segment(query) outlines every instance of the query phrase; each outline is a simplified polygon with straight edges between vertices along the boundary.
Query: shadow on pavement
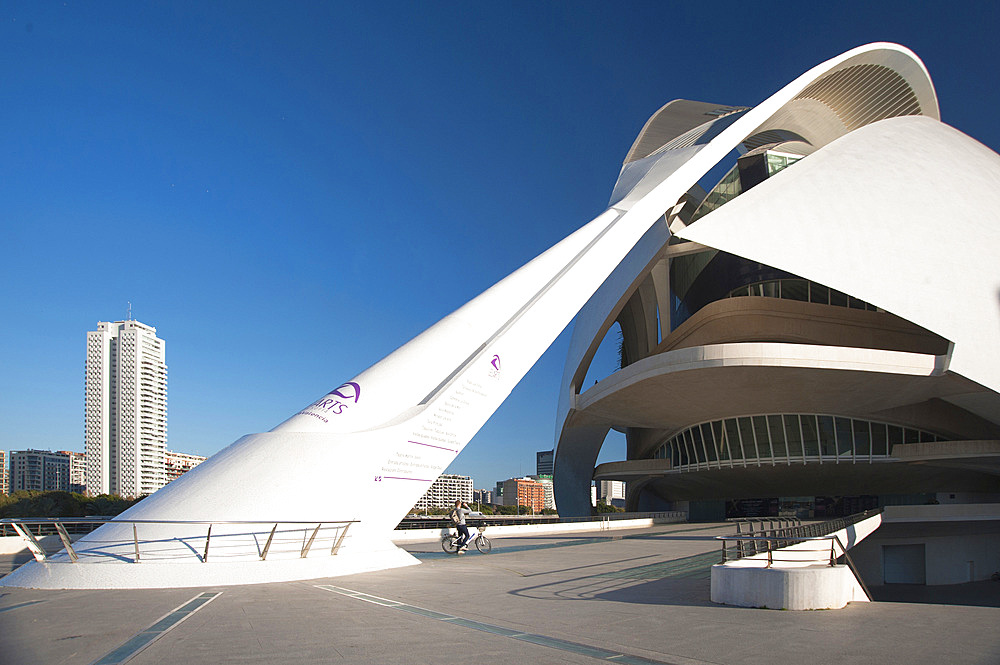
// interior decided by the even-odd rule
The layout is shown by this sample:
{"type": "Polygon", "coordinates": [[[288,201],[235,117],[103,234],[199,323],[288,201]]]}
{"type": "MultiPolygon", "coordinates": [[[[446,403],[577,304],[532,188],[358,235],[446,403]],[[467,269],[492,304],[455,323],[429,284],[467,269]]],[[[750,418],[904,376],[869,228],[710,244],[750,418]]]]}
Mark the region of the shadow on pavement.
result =
{"type": "Polygon", "coordinates": [[[992,607],[1000,607],[1000,582],[992,581],[979,581],[953,585],[935,585],[893,584],[868,587],[874,600],[885,602],[914,603],[992,607]]]}

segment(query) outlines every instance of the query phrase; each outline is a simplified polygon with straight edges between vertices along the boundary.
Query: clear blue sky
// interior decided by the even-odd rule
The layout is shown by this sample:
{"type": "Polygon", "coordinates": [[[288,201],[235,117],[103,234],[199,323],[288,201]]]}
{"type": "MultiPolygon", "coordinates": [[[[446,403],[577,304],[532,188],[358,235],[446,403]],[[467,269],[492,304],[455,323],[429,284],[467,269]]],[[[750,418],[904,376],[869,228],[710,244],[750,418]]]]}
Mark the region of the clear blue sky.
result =
{"type": "MultiPolygon", "coordinates": [[[[625,153],[647,117],[669,99],[680,98],[753,106],[814,64],[864,42],[897,41],[917,51],[935,79],[944,120],[994,149],[1000,148],[997,13],[992,3],[761,3],[589,2],[417,3],[85,2],[0,3],[0,449],[45,448],[82,450],[85,335],[98,321],[123,319],[130,300],[135,318],[156,327],[167,344],[170,449],[209,455],[249,432],[265,431],[398,346],[603,211],[625,153]]],[[[565,332],[449,469],[474,476],[477,488],[534,469],[534,451],[552,448],[557,393],[568,338],[565,332]]],[[[613,443],[603,459],[622,458],[622,444],[613,443]]]]}

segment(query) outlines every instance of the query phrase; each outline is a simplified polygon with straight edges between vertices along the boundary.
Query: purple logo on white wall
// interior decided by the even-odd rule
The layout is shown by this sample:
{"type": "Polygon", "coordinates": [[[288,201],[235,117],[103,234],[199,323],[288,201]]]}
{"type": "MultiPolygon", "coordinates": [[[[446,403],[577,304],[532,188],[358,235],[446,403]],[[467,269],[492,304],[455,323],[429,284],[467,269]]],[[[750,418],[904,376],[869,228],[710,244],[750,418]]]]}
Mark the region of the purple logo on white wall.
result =
{"type": "Polygon", "coordinates": [[[352,382],[347,382],[330,392],[327,396],[313,404],[313,408],[319,409],[332,414],[339,415],[353,403],[359,402],[361,392],[359,384],[352,382]]]}
{"type": "Polygon", "coordinates": [[[498,379],[499,377],[501,367],[501,363],[499,355],[494,355],[491,360],[491,365],[492,369],[489,371],[489,375],[491,378],[498,379]]]}

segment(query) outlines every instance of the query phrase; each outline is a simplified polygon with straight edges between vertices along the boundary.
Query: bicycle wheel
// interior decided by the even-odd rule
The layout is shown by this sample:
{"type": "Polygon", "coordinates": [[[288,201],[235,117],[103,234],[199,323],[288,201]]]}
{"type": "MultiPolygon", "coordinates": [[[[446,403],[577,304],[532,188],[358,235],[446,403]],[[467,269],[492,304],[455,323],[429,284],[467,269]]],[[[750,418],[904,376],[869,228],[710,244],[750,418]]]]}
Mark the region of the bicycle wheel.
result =
{"type": "Polygon", "coordinates": [[[480,535],[475,542],[477,548],[480,553],[487,554],[492,550],[492,545],[490,541],[484,536],[480,535]]]}
{"type": "Polygon", "coordinates": [[[450,535],[444,537],[441,542],[442,549],[447,553],[454,554],[459,550],[456,544],[456,538],[450,535]]]}

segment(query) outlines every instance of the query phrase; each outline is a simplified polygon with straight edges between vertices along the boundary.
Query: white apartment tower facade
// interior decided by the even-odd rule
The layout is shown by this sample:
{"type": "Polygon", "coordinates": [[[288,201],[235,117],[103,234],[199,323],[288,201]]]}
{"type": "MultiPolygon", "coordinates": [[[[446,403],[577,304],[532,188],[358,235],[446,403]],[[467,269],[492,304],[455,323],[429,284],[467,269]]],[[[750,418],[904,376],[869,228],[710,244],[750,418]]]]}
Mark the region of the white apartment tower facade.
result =
{"type": "Polygon", "coordinates": [[[452,474],[441,474],[428,489],[415,505],[416,510],[425,510],[429,508],[444,508],[453,506],[457,499],[467,503],[473,500],[473,482],[472,477],[452,474]]]}
{"type": "Polygon", "coordinates": [[[92,495],[107,493],[130,497],[150,494],[167,483],[164,460],[167,438],[167,371],[164,341],[156,337],[156,329],[134,320],[112,322],[99,322],[97,330],[88,332],[85,386],[85,443],[87,492],[92,495]]]}

